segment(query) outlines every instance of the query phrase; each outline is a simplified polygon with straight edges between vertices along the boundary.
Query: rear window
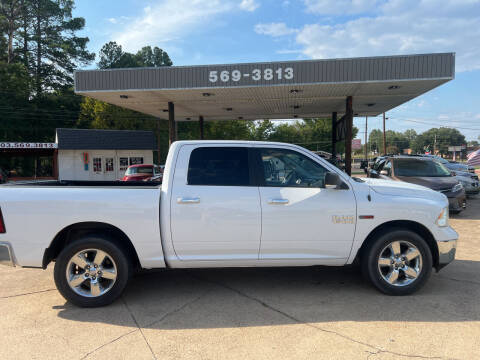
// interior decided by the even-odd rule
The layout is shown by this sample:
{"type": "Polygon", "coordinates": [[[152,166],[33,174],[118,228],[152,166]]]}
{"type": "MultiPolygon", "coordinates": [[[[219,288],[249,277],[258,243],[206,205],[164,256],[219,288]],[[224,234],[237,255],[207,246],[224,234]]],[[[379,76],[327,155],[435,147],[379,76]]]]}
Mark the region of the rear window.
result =
{"type": "Polygon", "coordinates": [[[131,167],[127,169],[126,175],[145,174],[153,174],[153,168],[151,167],[131,167]]]}
{"type": "Polygon", "coordinates": [[[190,158],[188,170],[188,185],[195,185],[233,186],[248,186],[250,183],[249,178],[248,149],[241,147],[200,147],[192,151],[190,158]]]}

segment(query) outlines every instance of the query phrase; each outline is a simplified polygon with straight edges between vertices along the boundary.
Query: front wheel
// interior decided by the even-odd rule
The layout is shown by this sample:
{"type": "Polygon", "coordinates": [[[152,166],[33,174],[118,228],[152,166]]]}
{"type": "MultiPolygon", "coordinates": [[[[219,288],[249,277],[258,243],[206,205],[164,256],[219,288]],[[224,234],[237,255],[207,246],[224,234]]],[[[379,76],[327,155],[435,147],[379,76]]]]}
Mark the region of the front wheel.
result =
{"type": "Polygon", "coordinates": [[[57,288],[64,298],[74,304],[81,307],[96,307],[108,305],[120,296],[127,284],[132,272],[132,266],[124,250],[113,242],[106,238],[92,235],[84,237],[73,242],[62,250],[56,261],[54,271],[54,277],[57,288]]]}
{"type": "Polygon", "coordinates": [[[362,257],[362,272],[372,283],[378,289],[382,292],[389,295],[408,295],[420,289],[430,277],[433,263],[430,249],[424,239],[415,233],[407,230],[395,230],[377,238],[367,246],[362,257]]]}

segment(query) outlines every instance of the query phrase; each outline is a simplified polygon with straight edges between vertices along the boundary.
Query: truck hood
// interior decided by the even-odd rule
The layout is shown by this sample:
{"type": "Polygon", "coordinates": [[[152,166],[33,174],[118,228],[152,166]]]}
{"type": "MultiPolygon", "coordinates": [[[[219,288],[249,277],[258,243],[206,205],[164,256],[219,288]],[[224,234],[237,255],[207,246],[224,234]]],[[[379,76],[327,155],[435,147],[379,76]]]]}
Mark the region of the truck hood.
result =
{"type": "Polygon", "coordinates": [[[436,191],[432,191],[432,190],[426,187],[414,184],[398,181],[378,179],[370,178],[366,178],[368,179],[363,179],[370,187],[373,191],[382,195],[395,196],[415,197],[440,201],[444,201],[446,196],[436,191]]]}

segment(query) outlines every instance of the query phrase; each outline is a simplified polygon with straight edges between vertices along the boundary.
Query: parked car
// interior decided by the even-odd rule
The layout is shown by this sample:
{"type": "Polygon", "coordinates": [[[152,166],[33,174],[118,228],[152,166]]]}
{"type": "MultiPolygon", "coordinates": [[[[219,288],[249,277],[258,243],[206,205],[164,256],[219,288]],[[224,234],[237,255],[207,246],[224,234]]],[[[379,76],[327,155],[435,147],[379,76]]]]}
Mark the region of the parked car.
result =
{"type": "Polygon", "coordinates": [[[121,295],[135,269],[165,268],[303,266],[321,265],[338,266],[359,262],[365,275],[379,291],[392,295],[405,295],[413,293],[423,286],[434,268],[438,271],[454,259],[458,234],[448,225],[448,199],[441,193],[413,184],[380,180],[352,178],[328,162],[299,146],[280,143],[233,141],[180,141],[172,144],[167,158],[164,183],[137,182],[132,186],[126,182],[94,183],[75,181],[57,181],[0,185],[0,247],[0,258],[6,263],[27,267],[46,268],[51,261],[55,261],[54,277],[57,288],[68,301],[79,306],[91,307],[109,304],[121,295]]]}
{"type": "Polygon", "coordinates": [[[479,181],[478,176],[469,172],[457,171],[451,171],[452,175],[461,183],[464,188],[467,195],[467,196],[476,195],[480,192],[479,181]]]}
{"type": "Polygon", "coordinates": [[[0,184],[5,183],[8,181],[8,176],[6,171],[4,171],[1,167],[0,169],[0,184]]]}
{"type": "Polygon", "coordinates": [[[160,181],[163,176],[163,171],[161,171],[160,167],[156,165],[147,165],[141,164],[143,165],[132,165],[128,167],[122,180],[123,181],[160,181]]]}
{"type": "Polygon", "coordinates": [[[433,158],[439,162],[450,170],[455,171],[462,171],[466,172],[475,173],[475,168],[466,164],[459,163],[454,161],[448,161],[448,160],[436,155],[425,155],[425,157],[433,158]]]}
{"type": "Polygon", "coordinates": [[[442,193],[448,197],[450,211],[457,214],[466,208],[466,195],[465,190],[462,185],[456,178],[452,176],[451,172],[440,163],[431,158],[414,156],[395,156],[391,157],[387,157],[371,170],[369,176],[375,178],[388,179],[407,182],[424,186],[442,193]]]}

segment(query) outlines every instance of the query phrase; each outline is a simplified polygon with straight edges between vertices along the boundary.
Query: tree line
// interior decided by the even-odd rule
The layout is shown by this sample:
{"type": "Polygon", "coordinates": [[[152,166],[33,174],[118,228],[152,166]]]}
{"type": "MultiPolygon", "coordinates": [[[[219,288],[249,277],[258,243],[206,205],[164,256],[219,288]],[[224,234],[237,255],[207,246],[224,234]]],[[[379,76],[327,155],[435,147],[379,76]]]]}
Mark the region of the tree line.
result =
{"type": "MultiPolygon", "coordinates": [[[[437,153],[443,155],[448,155],[448,146],[453,146],[468,145],[465,137],[459,130],[451,128],[442,127],[438,128],[432,128],[419,134],[413,129],[406,130],[405,132],[399,132],[391,130],[386,130],[386,151],[390,154],[401,154],[407,149],[411,149],[412,153],[422,153],[426,152],[437,153]]],[[[379,153],[383,153],[383,132],[378,129],[370,131],[368,143],[368,149],[373,152],[379,153]]],[[[469,145],[477,145],[479,142],[469,142],[469,145]]]]}

